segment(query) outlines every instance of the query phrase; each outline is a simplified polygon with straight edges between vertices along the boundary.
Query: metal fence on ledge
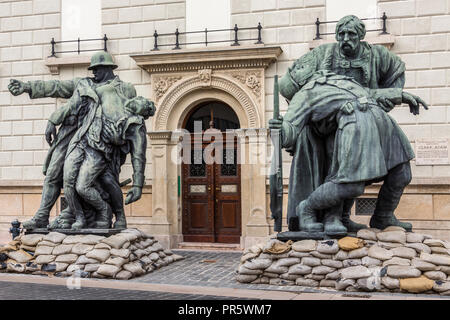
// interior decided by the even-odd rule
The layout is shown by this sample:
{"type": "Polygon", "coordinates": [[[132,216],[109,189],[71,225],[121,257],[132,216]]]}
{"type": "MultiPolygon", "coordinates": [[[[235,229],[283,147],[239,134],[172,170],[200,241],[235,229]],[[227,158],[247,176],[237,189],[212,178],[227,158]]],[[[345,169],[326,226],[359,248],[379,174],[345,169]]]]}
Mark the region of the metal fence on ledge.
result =
{"type": "Polygon", "coordinates": [[[71,40],[55,41],[53,37],[50,43],[51,43],[52,48],[51,55],[50,57],[56,57],[56,54],[65,53],[76,53],[80,54],[80,52],[97,51],[103,50],[103,51],[107,52],[107,41],[108,39],[106,34],[105,33],[103,38],[93,39],[82,39],[78,38],[77,40],[71,40]],[[103,41],[103,46],[102,48],[92,49],[82,49],[81,47],[81,43],[84,42],[91,42],[93,41],[103,41]],[[77,49],[75,50],[70,50],[56,51],[55,48],[57,44],[61,44],[64,43],[77,43],[77,49]]]}
{"type": "Polygon", "coordinates": [[[257,24],[259,25],[255,27],[239,28],[236,23],[233,29],[223,29],[209,30],[206,28],[200,31],[179,32],[178,28],[172,33],[168,33],[158,34],[156,30],[155,30],[153,35],[154,39],[154,46],[152,50],[153,51],[159,50],[160,47],[172,47],[173,50],[181,49],[181,46],[191,45],[198,44],[205,44],[205,47],[212,43],[231,43],[231,46],[239,46],[240,42],[247,41],[254,41],[256,40],[255,44],[262,44],[262,38],[261,33],[262,27],[260,23],[257,24]],[[233,32],[233,39],[215,40],[208,40],[208,35],[212,33],[218,33],[221,32],[233,32]],[[186,42],[188,41],[182,42],[180,41],[180,37],[184,36],[186,38],[187,35],[193,35],[195,34],[200,35],[204,35],[203,41],[186,42]],[[257,38],[239,38],[239,31],[245,31],[248,30],[257,30],[257,38]],[[163,37],[170,37],[168,36],[175,37],[175,42],[168,44],[158,44],[158,38],[163,37]]]}
{"type": "MultiPolygon", "coordinates": [[[[376,20],[381,20],[382,24],[381,28],[375,29],[370,29],[365,31],[368,32],[380,32],[380,34],[388,34],[386,26],[387,17],[385,13],[384,11],[382,17],[371,18],[367,18],[359,19],[363,21],[376,20]]],[[[321,33],[320,30],[320,26],[323,25],[336,23],[339,21],[320,21],[318,17],[315,23],[316,27],[316,34],[314,39],[312,40],[318,40],[322,39],[321,36],[326,35],[333,35],[336,33],[334,32],[329,32],[321,33]]]]}

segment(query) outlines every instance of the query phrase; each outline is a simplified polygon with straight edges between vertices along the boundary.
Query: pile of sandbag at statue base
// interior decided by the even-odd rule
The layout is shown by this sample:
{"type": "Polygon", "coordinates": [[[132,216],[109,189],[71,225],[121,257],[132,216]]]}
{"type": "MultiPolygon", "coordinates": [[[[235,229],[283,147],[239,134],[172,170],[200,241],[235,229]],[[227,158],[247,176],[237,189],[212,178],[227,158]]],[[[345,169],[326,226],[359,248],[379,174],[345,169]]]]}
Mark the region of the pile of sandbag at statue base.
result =
{"type": "Polygon", "coordinates": [[[152,237],[137,229],[127,229],[108,237],[93,235],[67,235],[56,232],[51,232],[46,235],[36,234],[20,235],[8,244],[0,248],[0,272],[27,273],[45,275],[52,275],[64,277],[73,275],[85,278],[89,277],[98,278],[111,278],[124,280],[149,273],[156,269],[185,258],[162,247],[160,243],[152,237]]]}
{"type": "Polygon", "coordinates": [[[236,276],[237,281],[244,283],[283,285],[294,285],[319,288],[333,288],[337,290],[354,291],[374,291],[395,292],[428,293],[450,295],[450,242],[434,239],[430,236],[406,231],[399,227],[389,227],[382,231],[374,228],[361,230],[357,233],[357,237],[345,237],[339,240],[305,240],[294,242],[290,241],[282,242],[273,238],[265,245],[256,245],[244,251],[236,276]]]}

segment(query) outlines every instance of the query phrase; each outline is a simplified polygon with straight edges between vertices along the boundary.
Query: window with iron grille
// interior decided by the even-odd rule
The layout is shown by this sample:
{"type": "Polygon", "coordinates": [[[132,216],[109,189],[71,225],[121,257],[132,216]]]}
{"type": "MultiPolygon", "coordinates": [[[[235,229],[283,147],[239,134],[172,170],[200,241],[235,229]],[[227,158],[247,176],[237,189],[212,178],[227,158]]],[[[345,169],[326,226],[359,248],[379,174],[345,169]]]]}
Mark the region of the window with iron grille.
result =
{"type": "Polygon", "coordinates": [[[374,212],[377,198],[357,198],[355,202],[355,215],[372,215],[374,212]]]}

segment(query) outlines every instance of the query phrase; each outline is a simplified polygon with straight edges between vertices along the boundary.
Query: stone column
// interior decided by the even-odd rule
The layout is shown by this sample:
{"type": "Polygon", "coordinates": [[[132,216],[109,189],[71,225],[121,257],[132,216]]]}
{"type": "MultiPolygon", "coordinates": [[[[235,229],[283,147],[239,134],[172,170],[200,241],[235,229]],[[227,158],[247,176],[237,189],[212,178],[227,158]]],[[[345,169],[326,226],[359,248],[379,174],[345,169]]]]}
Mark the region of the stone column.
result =
{"type": "Polygon", "coordinates": [[[176,142],[172,142],[172,131],[155,131],[149,133],[149,139],[151,147],[152,167],[152,215],[150,225],[151,234],[166,247],[175,248],[182,237],[181,236],[178,225],[178,206],[177,183],[177,163],[171,159],[172,148],[176,147],[176,142]]]}
{"type": "Polygon", "coordinates": [[[266,172],[267,134],[267,129],[263,128],[259,129],[243,129],[237,130],[241,153],[241,192],[242,224],[242,233],[241,246],[248,247],[260,242],[266,241],[270,233],[269,226],[267,221],[266,178],[266,172]]]}

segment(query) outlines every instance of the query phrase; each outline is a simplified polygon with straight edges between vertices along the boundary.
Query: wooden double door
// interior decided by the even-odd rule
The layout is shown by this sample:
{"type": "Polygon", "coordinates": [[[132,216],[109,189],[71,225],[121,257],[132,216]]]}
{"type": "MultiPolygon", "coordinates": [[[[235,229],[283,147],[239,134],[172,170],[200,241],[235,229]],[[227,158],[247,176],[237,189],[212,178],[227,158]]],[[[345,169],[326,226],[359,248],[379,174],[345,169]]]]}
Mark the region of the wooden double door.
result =
{"type": "Polygon", "coordinates": [[[182,196],[183,200],[182,219],[182,225],[184,241],[189,242],[204,242],[239,243],[241,234],[241,195],[240,166],[237,161],[239,154],[237,146],[236,137],[226,137],[222,135],[212,143],[200,141],[201,137],[197,138],[191,133],[190,163],[182,163],[182,196]]]}

